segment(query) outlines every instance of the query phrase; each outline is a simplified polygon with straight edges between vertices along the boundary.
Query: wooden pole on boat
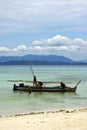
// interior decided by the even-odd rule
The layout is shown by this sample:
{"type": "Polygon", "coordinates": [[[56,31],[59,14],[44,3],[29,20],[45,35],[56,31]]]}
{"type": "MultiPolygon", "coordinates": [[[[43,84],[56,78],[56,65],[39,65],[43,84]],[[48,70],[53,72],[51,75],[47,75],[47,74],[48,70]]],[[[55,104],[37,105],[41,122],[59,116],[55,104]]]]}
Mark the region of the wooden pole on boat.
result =
{"type": "Polygon", "coordinates": [[[78,85],[81,81],[80,79],[77,84],[74,86],[77,87],[78,85]]]}
{"type": "Polygon", "coordinates": [[[34,78],[34,72],[31,65],[30,61],[29,60],[30,65],[29,63],[31,71],[34,78]]]}
{"type": "Polygon", "coordinates": [[[32,66],[29,60],[30,65],[29,63],[30,67],[33,77],[33,88],[35,86],[36,80],[36,76],[34,74],[34,70],[33,72],[32,66]]]}

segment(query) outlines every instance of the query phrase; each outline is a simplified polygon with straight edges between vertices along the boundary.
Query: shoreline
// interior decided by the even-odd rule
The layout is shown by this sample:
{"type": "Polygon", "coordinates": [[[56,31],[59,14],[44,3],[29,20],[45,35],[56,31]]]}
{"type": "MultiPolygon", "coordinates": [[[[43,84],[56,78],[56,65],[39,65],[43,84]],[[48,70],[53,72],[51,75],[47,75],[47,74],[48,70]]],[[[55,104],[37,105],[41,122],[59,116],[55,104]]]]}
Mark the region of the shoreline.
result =
{"type": "Polygon", "coordinates": [[[20,116],[33,115],[43,114],[48,113],[58,113],[62,112],[67,113],[79,112],[83,112],[83,111],[87,112],[87,107],[83,107],[81,108],[73,108],[67,109],[69,108],[63,109],[57,109],[53,110],[39,111],[34,111],[27,113],[20,113],[14,114],[4,115],[0,115],[0,118],[7,117],[13,117],[20,116]]]}
{"type": "Polygon", "coordinates": [[[80,109],[64,109],[52,111],[40,112],[33,112],[25,114],[17,114],[10,116],[1,116],[0,119],[0,129],[3,130],[16,130],[14,129],[23,130],[21,129],[26,130],[87,130],[87,108],[82,108],[80,109]]]}

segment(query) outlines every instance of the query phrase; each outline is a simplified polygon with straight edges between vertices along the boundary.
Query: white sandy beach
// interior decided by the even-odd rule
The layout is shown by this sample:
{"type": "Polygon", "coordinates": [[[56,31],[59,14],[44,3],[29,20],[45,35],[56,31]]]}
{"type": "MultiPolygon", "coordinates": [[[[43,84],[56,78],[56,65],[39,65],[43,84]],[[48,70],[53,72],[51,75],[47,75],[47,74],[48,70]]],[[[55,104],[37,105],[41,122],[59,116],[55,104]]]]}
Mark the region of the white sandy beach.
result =
{"type": "Polygon", "coordinates": [[[87,130],[87,108],[83,109],[69,110],[52,111],[46,112],[41,112],[29,114],[22,114],[11,116],[6,117],[2,116],[0,118],[0,130],[87,130]]]}

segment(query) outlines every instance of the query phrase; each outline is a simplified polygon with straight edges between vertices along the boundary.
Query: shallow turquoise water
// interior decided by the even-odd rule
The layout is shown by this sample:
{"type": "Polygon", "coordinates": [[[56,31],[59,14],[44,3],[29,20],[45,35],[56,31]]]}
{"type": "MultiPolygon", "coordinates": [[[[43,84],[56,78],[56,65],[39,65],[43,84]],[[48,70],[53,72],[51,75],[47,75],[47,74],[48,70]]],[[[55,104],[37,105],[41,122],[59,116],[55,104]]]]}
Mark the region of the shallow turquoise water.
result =
{"type": "Polygon", "coordinates": [[[21,113],[28,113],[34,111],[41,111],[48,110],[61,109],[72,108],[87,107],[87,66],[32,66],[33,68],[34,73],[37,77],[37,80],[46,81],[60,81],[65,82],[67,86],[69,86],[74,87],[76,83],[80,80],[81,80],[81,82],[78,86],[76,93],[31,93],[31,94],[24,92],[13,92],[13,86],[14,82],[8,82],[8,80],[32,80],[33,78],[31,71],[30,66],[0,66],[0,115],[9,115],[21,113]]]}

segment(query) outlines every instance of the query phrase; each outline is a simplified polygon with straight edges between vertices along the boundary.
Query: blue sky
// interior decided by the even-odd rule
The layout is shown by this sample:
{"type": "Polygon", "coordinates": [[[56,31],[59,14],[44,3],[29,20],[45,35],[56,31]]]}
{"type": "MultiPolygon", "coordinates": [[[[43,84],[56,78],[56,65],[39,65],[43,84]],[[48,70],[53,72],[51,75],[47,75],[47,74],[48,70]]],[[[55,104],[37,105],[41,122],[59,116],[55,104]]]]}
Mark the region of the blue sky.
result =
{"type": "Polygon", "coordinates": [[[37,0],[14,0],[16,1],[10,0],[2,0],[4,1],[0,1],[0,56],[18,55],[19,56],[29,54],[45,54],[43,55],[50,54],[63,55],[72,59],[77,60],[83,59],[87,59],[87,0],[43,0],[45,1],[37,0]]]}

